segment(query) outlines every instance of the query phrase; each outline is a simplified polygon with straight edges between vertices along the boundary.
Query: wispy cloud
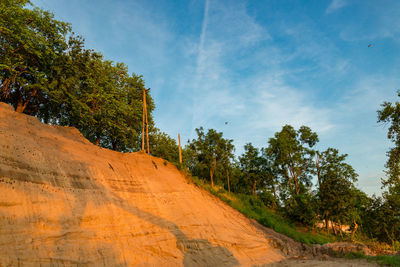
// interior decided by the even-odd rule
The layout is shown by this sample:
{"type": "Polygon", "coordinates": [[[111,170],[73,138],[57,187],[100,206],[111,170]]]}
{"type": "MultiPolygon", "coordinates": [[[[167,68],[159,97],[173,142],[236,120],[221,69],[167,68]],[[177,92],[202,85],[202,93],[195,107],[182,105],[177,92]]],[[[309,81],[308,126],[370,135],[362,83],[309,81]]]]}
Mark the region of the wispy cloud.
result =
{"type": "Polygon", "coordinates": [[[400,40],[400,5],[398,1],[387,0],[388,5],[382,5],[375,1],[364,1],[332,0],[327,8],[298,4],[299,9],[289,8],[280,1],[259,1],[221,0],[167,1],[115,1],[99,0],[96,6],[77,0],[32,0],[46,5],[64,20],[73,22],[74,30],[86,36],[88,46],[103,52],[107,58],[126,62],[131,70],[143,75],[155,98],[157,108],[154,114],[157,126],[175,138],[180,131],[183,141],[191,137],[196,127],[214,128],[224,132],[224,136],[234,139],[238,155],[247,141],[257,146],[266,146],[268,139],[285,124],[290,124],[297,128],[302,125],[309,126],[320,135],[322,149],[329,146],[337,147],[343,153],[348,153],[350,162],[360,174],[360,186],[379,190],[379,179],[384,163],[387,146],[385,130],[376,125],[376,111],[383,100],[393,100],[400,81],[397,71],[400,59],[394,51],[398,44],[387,39],[400,40]],[[360,49],[358,40],[385,39],[386,47],[374,45],[372,49],[360,49]],[[345,7],[347,12],[335,12],[345,7]],[[333,14],[319,17],[318,13],[333,14]]]}
{"type": "MultiPolygon", "coordinates": [[[[182,85],[192,87],[192,94],[193,103],[187,111],[192,114],[191,123],[192,127],[191,134],[195,128],[200,126],[211,127],[220,127],[222,121],[239,121],[243,123],[230,125],[230,131],[238,133],[243,133],[251,129],[247,136],[253,136],[255,131],[272,133],[285,124],[291,124],[296,127],[307,125],[320,132],[326,132],[335,126],[331,121],[331,112],[329,108],[319,108],[313,104],[313,98],[309,96],[307,91],[302,92],[285,81],[297,71],[304,72],[304,66],[294,69],[288,69],[284,65],[297,58],[308,57],[315,59],[316,67],[326,68],[330,73],[343,71],[346,66],[345,62],[332,60],[328,62],[324,56],[330,48],[324,43],[320,44],[309,39],[305,40],[297,29],[288,30],[288,35],[295,39],[298,44],[294,50],[286,51],[275,44],[273,39],[266,28],[262,26],[246,12],[246,7],[240,3],[232,3],[228,6],[216,1],[210,2],[205,0],[202,28],[198,44],[198,50],[196,64],[191,75],[189,69],[182,85]],[[245,79],[241,72],[250,72],[245,79]],[[300,45],[306,41],[308,46],[300,45]]],[[[238,145],[244,142],[244,136],[236,134],[235,139],[238,145]]],[[[193,45],[188,45],[188,50],[193,51],[193,45]]],[[[261,140],[252,140],[256,143],[261,140]]]]}
{"type": "Polygon", "coordinates": [[[346,0],[332,0],[332,1],[326,10],[326,14],[328,14],[334,12],[339,9],[342,8],[348,4],[346,0]]]}
{"type": "Polygon", "coordinates": [[[206,37],[206,35],[208,20],[209,0],[205,0],[205,1],[202,26],[201,30],[199,46],[198,50],[197,65],[197,69],[196,74],[199,75],[200,75],[203,70],[202,67],[203,67],[204,53],[204,45],[206,37]]]}
{"type": "Polygon", "coordinates": [[[284,78],[280,75],[272,79],[267,78],[272,74],[268,74],[253,81],[254,83],[254,96],[250,102],[253,115],[249,121],[254,130],[259,131],[267,130],[278,131],[284,124],[289,124],[297,128],[303,125],[309,126],[315,131],[322,133],[326,132],[332,129],[334,125],[331,121],[331,115],[332,111],[328,108],[322,108],[314,106],[311,99],[307,99],[307,94],[303,94],[285,83],[284,78]]]}
{"type": "Polygon", "coordinates": [[[340,32],[340,37],[344,40],[353,42],[356,41],[362,41],[366,40],[373,41],[386,38],[400,42],[400,1],[395,1],[390,5],[379,5],[374,2],[362,1],[361,7],[356,7],[363,10],[358,16],[350,17],[345,27],[340,32]]]}

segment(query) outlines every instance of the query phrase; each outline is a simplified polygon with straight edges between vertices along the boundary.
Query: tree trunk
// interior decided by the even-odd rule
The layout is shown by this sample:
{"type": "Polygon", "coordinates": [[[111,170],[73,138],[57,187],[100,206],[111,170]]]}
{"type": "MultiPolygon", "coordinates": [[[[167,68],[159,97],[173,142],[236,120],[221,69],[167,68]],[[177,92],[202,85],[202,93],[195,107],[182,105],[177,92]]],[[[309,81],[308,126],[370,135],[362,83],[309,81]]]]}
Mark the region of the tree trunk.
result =
{"type": "MultiPolygon", "coordinates": [[[[300,188],[299,188],[297,176],[295,171],[294,166],[290,166],[290,165],[289,163],[288,167],[293,179],[294,184],[295,188],[295,194],[298,195],[300,191],[300,188]]],[[[290,153],[288,154],[289,158],[292,158],[290,153]]]]}
{"type": "Polygon", "coordinates": [[[336,227],[334,222],[331,222],[332,228],[334,235],[337,235],[337,232],[336,227]]]}
{"type": "Polygon", "coordinates": [[[355,220],[353,220],[354,224],[354,228],[351,235],[351,239],[354,240],[354,236],[358,228],[358,225],[355,220]]]}
{"type": "Polygon", "coordinates": [[[255,196],[256,194],[256,180],[253,181],[252,195],[255,196]]]}
{"type": "Polygon", "coordinates": [[[298,180],[294,170],[292,170],[293,174],[294,183],[295,187],[295,192],[297,196],[300,192],[300,189],[298,184],[298,180]]]}
{"type": "Polygon", "coordinates": [[[11,78],[7,78],[3,81],[2,86],[2,93],[1,91],[0,96],[4,96],[2,97],[7,98],[11,91],[11,87],[15,82],[17,76],[16,74],[10,79],[11,78]]]}
{"type": "Polygon", "coordinates": [[[212,167],[210,169],[210,174],[212,188],[214,185],[213,180],[213,176],[216,169],[216,158],[215,156],[213,160],[212,167]]]}
{"type": "Polygon", "coordinates": [[[181,165],[182,163],[182,159],[181,146],[181,142],[180,135],[178,132],[179,147],[179,161],[181,165]]]}
{"type": "Polygon", "coordinates": [[[321,194],[322,196],[321,187],[321,181],[320,170],[321,172],[319,164],[320,160],[320,157],[318,153],[317,152],[316,161],[316,165],[317,173],[318,183],[321,194]]]}
{"type": "Polygon", "coordinates": [[[26,107],[26,105],[24,105],[22,97],[18,100],[17,106],[15,111],[19,113],[23,113],[23,112],[26,107]]]}
{"type": "Polygon", "coordinates": [[[210,172],[211,186],[214,187],[213,178],[213,173],[214,175],[212,168],[210,168],[210,172]]]}
{"type": "MultiPolygon", "coordinates": [[[[291,193],[293,192],[293,188],[292,185],[291,180],[287,171],[287,168],[285,171],[285,175],[287,179],[289,184],[289,188],[291,193]]],[[[289,170],[289,167],[288,168],[289,170]]]]}
{"type": "Polygon", "coordinates": [[[100,141],[100,137],[98,135],[96,138],[95,145],[98,146],[99,146],[100,141]]]}
{"type": "Polygon", "coordinates": [[[276,208],[277,206],[277,201],[276,192],[275,185],[273,182],[272,185],[273,193],[274,197],[274,201],[273,205],[275,205],[272,207],[276,208]]]}
{"type": "Polygon", "coordinates": [[[342,240],[343,238],[342,225],[340,220],[338,220],[339,226],[339,233],[340,233],[342,240]]]}
{"type": "Polygon", "coordinates": [[[3,81],[2,86],[2,91],[0,95],[0,96],[4,95],[5,99],[8,95],[9,87],[10,83],[10,79],[8,78],[7,78],[3,81]]]}
{"type": "Polygon", "coordinates": [[[113,141],[112,144],[112,149],[115,151],[117,151],[118,145],[118,141],[113,141]]]}
{"type": "Polygon", "coordinates": [[[226,173],[228,186],[228,192],[230,192],[230,184],[229,177],[229,173],[228,169],[226,169],[226,173]]]}
{"type": "Polygon", "coordinates": [[[17,104],[16,111],[16,112],[21,113],[23,113],[30,101],[33,97],[37,95],[37,89],[34,89],[31,95],[24,101],[23,96],[21,90],[20,92],[20,96],[17,104]]]}
{"type": "Polygon", "coordinates": [[[329,218],[328,213],[325,213],[325,220],[327,233],[329,234],[329,218]]]}

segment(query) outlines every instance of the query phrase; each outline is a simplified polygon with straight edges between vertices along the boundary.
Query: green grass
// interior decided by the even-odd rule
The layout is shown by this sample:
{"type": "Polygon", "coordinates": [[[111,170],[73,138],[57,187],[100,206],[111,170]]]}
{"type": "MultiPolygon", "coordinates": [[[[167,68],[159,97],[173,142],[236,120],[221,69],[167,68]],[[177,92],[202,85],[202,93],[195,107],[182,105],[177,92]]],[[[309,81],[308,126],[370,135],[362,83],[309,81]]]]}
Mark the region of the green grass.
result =
{"type": "Polygon", "coordinates": [[[371,256],[372,260],[377,261],[379,264],[389,266],[395,266],[399,267],[400,265],[400,256],[396,255],[390,255],[392,256],[384,255],[379,255],[381,256],[372,257],[371,256]]]}
{"type": "Polygon", "coordinates": [[[252,196],[230,193],[222,188],[217,190],[196,177],[192,177],[194,184],[206,190],[212,194],[218,197],[223,201],[246,216],[255,220],[265,226],[271,228],[277,232],[292,238],[297,241],[310,245],[311,244],[323,244],[335,241],[332,236],[327,236],[319,233],[301,232],[297,230],[295,226],[283,218],[271,211],[267,209],[261,200],[252,196]]]}
{"type": "Polygon", "coordinates": [[[335,255],[338,257],[342,257],[350,259],[366,259],[369,261],[374,261],[383,266],[388,266],[399,267],[400,265],[400,256],[396,255],[387,255],[371,256],[367,256],[365,255],[361,252],[353,252],[348,254],[340,255],[341,254],[335,255]]]}

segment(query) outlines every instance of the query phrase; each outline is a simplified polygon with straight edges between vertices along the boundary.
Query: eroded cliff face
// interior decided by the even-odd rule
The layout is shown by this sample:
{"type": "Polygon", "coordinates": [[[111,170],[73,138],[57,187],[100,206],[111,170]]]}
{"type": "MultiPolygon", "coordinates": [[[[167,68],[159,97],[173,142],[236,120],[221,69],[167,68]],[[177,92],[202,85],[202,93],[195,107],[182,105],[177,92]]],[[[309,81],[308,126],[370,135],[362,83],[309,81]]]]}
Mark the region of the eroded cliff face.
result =
{"type": "Polygon", "coordinates": [[[164,164],[164,160],[140,153],[119,153],[92,145],[74,128],[45,125],[33,117],[16,113],[6,104],[0,102],[0,266],[194,266],[249,266],[275,262],[284,258],[280,250],[270,247],[268,235],[239,213],[206,192],[189,183],[181,173],[170,163],[164,164]]]}

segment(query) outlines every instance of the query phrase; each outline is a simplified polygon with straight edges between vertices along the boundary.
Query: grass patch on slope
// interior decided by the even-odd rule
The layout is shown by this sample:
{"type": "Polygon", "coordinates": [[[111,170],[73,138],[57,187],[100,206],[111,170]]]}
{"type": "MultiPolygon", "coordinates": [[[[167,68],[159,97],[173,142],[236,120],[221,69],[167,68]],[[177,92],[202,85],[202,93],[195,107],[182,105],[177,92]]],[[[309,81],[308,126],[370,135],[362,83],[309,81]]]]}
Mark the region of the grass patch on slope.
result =
{"type": "Polygon", "coordinates": [[[400,266],[400,256],[396,255],[381,255],[379,256],[373,257],[368,257],[373,259],[371,260],[377,261],[378,263],[382,265],[393,266],[400,266]]]}
{"type": "Polygon", "coordinates": [[[191,177],[192,181],[198,186],[206,190],[212,194],[218,197],[223,201],[246,216],[255,220],[259,223],[291,238],[295,240],[309,245],[312,244],[323,244],[335,241],[332,236],[329,236],[318,233],[301,232],[297,230],[295,226],[280,216],[267,209],[267,208],[260,199],[249,195],[229,193],[222,188],[212,188],[210,184],[204,182],[196,177],[191,177]]]}
{"type": "MultiPolygon", "coordinates": [[[[398,255],[385,255],[371,256],[367,256],[362,253],[363,252],[358,253],[352,252],[354,253],[349,253],[344,255],[345,258],[352,259],[366,259],[369,261],[373,261],[383,266],[388,266],[399,267],[400,265],[400,256],[398,255]]],[[[337,255],[338,257],[342,257],[341,255],[337,255]]]]}

